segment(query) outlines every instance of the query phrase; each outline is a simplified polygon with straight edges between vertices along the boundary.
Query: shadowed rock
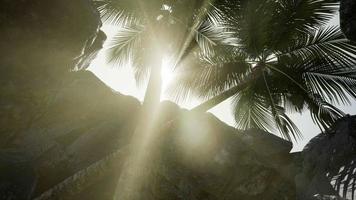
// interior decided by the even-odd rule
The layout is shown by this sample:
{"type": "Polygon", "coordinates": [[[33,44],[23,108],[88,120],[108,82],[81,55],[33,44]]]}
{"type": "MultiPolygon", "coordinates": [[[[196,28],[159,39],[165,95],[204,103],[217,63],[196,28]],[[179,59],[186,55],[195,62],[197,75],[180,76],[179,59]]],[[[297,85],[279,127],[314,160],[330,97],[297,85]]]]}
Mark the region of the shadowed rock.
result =
{"type": "Polygon", "coordinates": [[[354,198],[355,187],[356,151],[356,116],[345,116],[344,118],[340,119],[328,130],[324,133],[322,133],[312,139],[306,146],[302,152],[300,164],[302,165],[301,173],[296,176],[296,182],[299,195],[299,199],[307,199],[317,193],[320,197],[320,199],[329,199],[327,198],[321,198],[324,195],[335,196],[336,200],[340,195],[348,199],[354,198]]]}
{"type": "Polygon", "coordinates": [[[349,40],[356,41],[356,1],[352,0],[341,0],[340,5],[340,26],[343,32],[349,40]]]}
{"type": "MultiPolygon", "coordinates": [[[[17,1],[7,0],[1,0],[0,15],[0,131],[0,141],[1,167],[0,174],[2,183],[0,185],[0,199],[28,199],[35,189],[38,178],[36,174],[39,155],[44,156],[43,152],[52,151],[57,153],[57,160],[66,159],[65,155],[53,140],[48,140],[44,133],[49,132],[55,127],[47,129],[39,124],[43,118],[52,119],[52,123],[58,125],[65,122],[59,118],[55,119],[61,113],[70,113],[59,109],[54,110],[50,108],[58,97],[59,90],[68,87],[74,80],[69,71],[74,68],[79,57],[83,62],[85,56],[82,52],[92,54],[100,48],[104,36],[97,37],[101,24],[99,15],[89,0],[77,0],[73,1],[61,0],[21,0],[17,1]],[[51,112],[51,117],[47,116],[51,112]]],[[[67,131],[75,132],[76,127],[65,126],[63,123],[63,134],[67,131]]],[[[73,101],[73,107],[79,108],[82,103],[73,101]]],[[[54,132],[48,135],[54,134],[50,137],[56,137],[54,132]]],[[[81,93],[82,97],[85,97],[85,93],[81,93]]]]}

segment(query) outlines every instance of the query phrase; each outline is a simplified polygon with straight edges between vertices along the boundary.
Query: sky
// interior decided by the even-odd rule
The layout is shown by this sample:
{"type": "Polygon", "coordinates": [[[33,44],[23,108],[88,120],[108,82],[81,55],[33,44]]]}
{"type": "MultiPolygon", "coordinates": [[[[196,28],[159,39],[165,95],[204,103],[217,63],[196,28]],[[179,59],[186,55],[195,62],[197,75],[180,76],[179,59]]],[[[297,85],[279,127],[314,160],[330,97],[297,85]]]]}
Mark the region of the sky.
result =
{"type": "MultiPolygon", "coordinates": [[[[107,85],[114,90],[123,94],[133,96],[137,98],[141,101],[143,100],[145,88],[143,87],[138,88],[135,82],[132,71],[130,67],[123,67],[119,68],[111,66],[106,62],[105,54],[101,51],[95,60],[94,59],[89,68],[93,73],[107,85]]],[[[298,127],[303,135],[303,138],[297,142],[293,142],[293,147],[292,152],[302,150],[309,140],[321,132],[319,128],[313,123],[308,111],[301,114],[295,113],[288,114],[298,127]]],[[[231,100],[229,99],[210,110],[209,111],[221,120],[228,124],[235,127],[235,123],[231,107],[231,100]]],[[[168,65],[163,67],[162,73],[163,85],[163,91],[165,90],[170,80],[174,78],[174,74],[168,65]]],[[[338,108],[348,114],[356,114],[356,101],[352,100],[351,105],[347,106],[339,105],[338,108]]],[[[196,99],[190,99],[190,101],[182,102],[178,103],[181,107],[189,109],[192,108],[200,103],[200,101],[196,99]]],[[[101,28],[107,35],[109,40],[115,33],[116,27],[105,25],[101,28]]],[[[339,25],[339,18],[337,14],[328,25],[337,26],[339,25]]],[[[164,92],[161,99],[164,100],[171,100],[164,92]]]]}

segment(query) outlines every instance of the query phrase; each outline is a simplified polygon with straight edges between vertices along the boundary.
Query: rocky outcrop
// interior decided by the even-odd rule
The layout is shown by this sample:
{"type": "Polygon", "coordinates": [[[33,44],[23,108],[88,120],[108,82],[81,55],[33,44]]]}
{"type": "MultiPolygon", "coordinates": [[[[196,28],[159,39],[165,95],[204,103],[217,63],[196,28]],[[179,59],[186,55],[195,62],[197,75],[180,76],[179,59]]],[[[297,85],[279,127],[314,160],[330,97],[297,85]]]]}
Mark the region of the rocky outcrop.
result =
{"type": "MultiPolygon", "coordinates": [[[[290,154],[291,144],[271,134],[256,130],[240,131],[228,126],[210,114],[199,114],[180,109],[174,103],[166,102],[161,104],[160,121],[164,122],[173,116],[177,119],[171,124],[171,128],[163,132],[156,146],[160,150],[151,170],[151,181],[144,190],[145,199],[245,199],[299,199],[303,200],[328,199],[343,199],[340,195],[348,199],[353,195],[355,163],[355,117],[347,116],[339,121],[326,132],[312,139],[302,152],[290,154]]],[[[97,130],[89,134],[84,131],[81,136],[76,138],[70,145],[62,145],[63,152],[71,152],[71,159],[63,159],[64,166],[72,166],[66,173],[58,174],[60,178],[50,183],[57,189],[47,197],[73,199],[111,199],[115,189],[116,182],[121,171],[126,158],[130,135],[128,129],[120,129],[124,124],[112,122],[112,127],[118,128],[109,130],[118,133],[110,137],[104,136],[98,141],[97,130]],[[91,149],[100,149],[104,145],[118,140],[122,142],[108,145],[107,151],[103,151],[93,155],[91,149]],[[72,178],[64,180],[68,176],[72,178]],[[74,177],[69,174],[76,174],[74,177]]],[[[58,165],[51,168],[42,168],[43,177],[58,172],[58,165]]],[[[55,150],[51,155],[43,159],[42,162],[49,162],[56,154],[55,150]]],[[[48,186],[49,181],[44,179],[42,184],[48,186]]],[[[116,119],[122,119],[119,113],[116,119]]],[[[109,129],[105,125],[102,130],[109,129]]],[[[52,164],[57,159],[52,159],[52,164]]]]}
{"type": "MultiPolygon", "coordinates": [[[[291,143],[285,141],[271,134],[256,130],[251,130],[247,132],[242,132],[228,126],[210,114],[197,114],[181,109],[171,102],[163,102],[160,111],[160,121],[164,122],[173,115],[180,120],[175,120],[170,129],[164,130],[156,143],[156,147],[159,151],[159,155],[154,161],[151,174],[152,178],[145,188],[145,199],[234,199],[238,197],[245,200],[258,198],[269,199],[295,199],[295,194],[293,174],[289,173],[293,168],[289,152],[292,147],[291,143]]],[[[48,156],[40,158],[45,163],[53,163],[48,167],[41,167],[41,185],[54,186],[56,190],[42,194],[41,199],[63,198],[68,199],[112,199],[116,183],[124,162],[130,136],[133,130],[127,127],[128,123],[136,120],[129,119],[135,109],[130,109],[131,114],[118,110],[118,116],[113,119],[102,116],[95,119],[94,123],[88,123],[97,128],[87,130],[83,129],[80,137],[77,137],[71,144],[61,144],[63,155],[71,155],[63,160],[58,160],[56,151],[50,152],[48,156]],[[112,126],[105,124],[101,129],[99,118],[112,122],[112,126]],[[58,173],[58,166],[72,166],[65,172],[58,173]],[[60,176],[55,180],[46,180],[49,174],[60,176]],[[68,180],[69,174],[74,174],[78,171],[81,171],[68,180]],[[99,151],[95,155],[92,149],[99,151]],[[124,123],[120,123],[120,119],[124,119],[124,123]],[[104,146],[107,151],[101,150],[104,146]]],[[[37,190],[36,194],[42,193],[47,187],[43,187],[37,190]]],[[[64,127],[58,126],[57,131],[52,130],[51,132],[61,132],[64,127]]],[[[64,138],[71,137],[69,133],[61,135],[64,138]]],[[[119,105],[127,105],[128,102],[119,105]]]]}
{"type": "Polygon", "coordinates": [[[356,116],[347,116],[337,121],[329,130],[324,133],[320,134],[311,140],[306,146],[300,155],[301,160],[299,162],[301,165],[300,173],[296,176],[296,182],[299,193],[299,198],[304,200],[317,194],[320,198],[316,199],[328,199],[327,196],[331,197],[335,195],[335,200],[340,195],[348,199],[355,198],[354,194],[356,186],[355,174],[356,164],[356,116]],[[325,198],[320,197],[325,196],[325,198]]]}
{"type": "Polygon", "coordinates": [[[46,110],[46,106],[51,101],[50,98],[54,97],[57,89],[65,82],[71,69],[78,67],[85,68],[87,63],[85,58],[92,57],[99,50],[105,36],[99,29],[101,25],[99,14],[94,8],[89,0],[79,0],[73,1],[57,0],[53,1],[39,0],[40,1],[28,0],[15,1],[7,0],[1,0],[0,17],[0,37],[2,41],[0,45],[0,84],[0,135],[2,139],[0,143],[0,147],[12,144],[22,131],[27,129],[31,123],[42,115],[42,111],[46,110]]]}
{"type": "MultiPolygon", "coordinates": [[[[56,111],[52,109],[61,89],[68,90],[75,80],[69,71],[76,68],[77,62],[81,67],[85,67],[85,58],[91,58],[100,47],[105,37],[99,30],[101,24],[98,12],[94,8],[89,0],[77,0],[73,1],[61,0],[22,0],[18,1],[0,0],[1,5],[0,10],[0,126],[0,199],[28,199],[30,195],[34,191],[39,180],[35,167],[36,159],[44,151],[53,151],[58,150],[52,140],[48,140],[42,133],[49,131],[37,124],[51,113],[53,123],[61,124],[54,119],[64,113],[70,114],[69,110],[62,112],[58,106],[56,111]],[[37,138],[32,144],[32,148],[28,146],[33,138],[37,138]],[[41,147],[35,145],[41,143],[41,147]]],[[[71,105],[76,108],[82,106],[81,102],[77,100],[77,105],[71,105]]],[[[71,127],[66,127],[66,131],[70,131],[71,127]]],[[[85,93],[80,94],[85,98],[85,93]]],[[[65,109],[69,107],[61,107],[65,109]]]]}
{"type": "Polygon", "coordinates": [[[341,0],[340,5],[340,25],[341,29],[346,36],[348,38],[353,41],[356,41],[356,1],[352,0],[341,0]]]}

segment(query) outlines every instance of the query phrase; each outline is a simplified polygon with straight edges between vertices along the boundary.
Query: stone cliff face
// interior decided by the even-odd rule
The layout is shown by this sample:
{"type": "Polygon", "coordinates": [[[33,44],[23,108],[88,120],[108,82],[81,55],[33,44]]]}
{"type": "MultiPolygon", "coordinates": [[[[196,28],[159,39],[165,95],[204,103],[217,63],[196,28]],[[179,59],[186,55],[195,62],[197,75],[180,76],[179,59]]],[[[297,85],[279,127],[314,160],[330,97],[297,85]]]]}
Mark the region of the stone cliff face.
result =
{"type": "Polygon", "coordinates": [[[1,114],[0,121],[0,133],[1,139],[0,146],[12,144],[14,140],[23,130],[28,128],[33,120],[39,117],[42,113],[43,108],[49,103],[50,97],[55,95],[55,90],[61,88],[61,84],[65,83],[67,75],[71,69],[75,68],[76,61],[81,60],[80,66],[84,68],[84,58],[83,51],[87,55],[91,55],[100,48],[104,38],[103,33],[99,34],[99,29],[101,25],[99,15],[88,0],[67,1],[63,0],[48,1],[42,0],[37,1],[31,0],[12,1],[10,0],[1,0],[0,17],[0,36],[1,40],[0,49],[0,65],[1,87],[0,110],[1,114]]]}
{"type": "MultiPolygon", "coordinates": [[[[159,152],[151,172],[152,178],[150,183],[145,188],[145,199],[234,199],[239,198],[247,200],[260,198],[267,199],[295,199],[295,194],[293,174],[293,158],[288,154],[293,145],[270,134],[256,130],[242,132],[228,126],[210,114],[194,114],[169,102],[163,102],[159,111],[161,120],[165,121],[166,117],[174,116],[180,118],[173,124],[171,129],[164,131],[157,143],[159,152]]],[[[35,169],[38,180],[34,196],[38,196],[52,187],[61,184],[68,177],[83,169],[88,169],[85,175],[64,186],[43,199],[112,199],[117,179],[124,164],[131,133],[133,132],[135,114],[139,107],[138,102],[122,95],[105,96],[114,104],[107,102],[97,103],[98,110],[90,110],[87,106],[78,108],[63,106],[68,105],[77,105],[61,99],[54,108],[64,110],[71,113],[79,113],[84,116],[80,119],[72,118],[78,114],[61,115],[54,118],[50,114],[42,120],[36,123],[38,127],[48,126],[46,145],[53,144],[52,148],[40,156],[36,163],[35,169]],[[93,172],[89,168],[118,149],[120,155],[112,158],[112,165],[104,164],[93,172]],[[56,122],[48,123],[53,118],[56,122]],[[57,121],[64,121],[60,124],[56,124],[57,121]],[[105,107],[112,109],[106,111],[105,107]]],[[[60,95],[71,99],[78,90],[82,91],[86,88],[91,91],[97,91],[101,87],[93,87],[94,83],[87,83],[95,80],[91,79],[85,84],[76,85],[70,92],[61,93],[60,95]]],[[[35,136],[29,136],[29,149],[33,148],[35,136]]],[[[45,143],[42,139],[35,146],[45,143]]],[[[93,92],[103,97],[104,93],[93,92]]],[[[83,106],[88,104],[82,101],[83,106]]]]}
{"type": "MultiPolygon", "coordinates": [[[[30,148],[24,144],[31,135],[37,141],[46,140],[42,133],[50,130],[35,129],[37,122],[47,116],[53,103],[58,97],[59,90],[70,86],[74,80],[70,72],[80,60],[80,67],[85,67],[85,56],[93,55],[99,49],[105,37],[99,30],[101,24],[99,15],[92,5],[89,0],[77,0],[73,1],[61,0],[48,1],[44,0],[23,0],[17,1],[1,0],[0,15],[0,108],[0,177],[1,182],[0,187],[0,199],[23,199],[34,190],[30,183],[37,182],[33,167],[29,167],[39,152],[44,151],[52,145],[40,150],[30,148]],[[7,182],[2,180],[12,180],[7,182]]],[[[58,114],[56,110],[52,115],[52,123],[58,114]]],[[[77,101],[74,107],[80,107],[81,103],[77,101]]],[[[85,98],[85,93],[80,94],[85,98]]],[[[62,122],[56,121],[57,125],[62,122]]]]}

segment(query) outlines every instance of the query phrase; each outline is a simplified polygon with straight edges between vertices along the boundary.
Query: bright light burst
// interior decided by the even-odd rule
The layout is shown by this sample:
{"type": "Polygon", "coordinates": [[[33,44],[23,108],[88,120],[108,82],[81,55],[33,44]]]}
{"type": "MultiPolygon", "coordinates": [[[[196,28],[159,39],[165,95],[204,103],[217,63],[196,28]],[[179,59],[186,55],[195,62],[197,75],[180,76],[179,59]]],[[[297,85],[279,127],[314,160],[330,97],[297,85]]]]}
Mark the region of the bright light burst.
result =
{"type": "Polygon", "coordinates": [[[169,84],[173,81],[175,77],[174,75],[173,64],[171,60],[167,58],[164,58],[162,61],[161,77],[162,81],[162,93],[164,93],[167,88],[168,88],[169,84]]]}

